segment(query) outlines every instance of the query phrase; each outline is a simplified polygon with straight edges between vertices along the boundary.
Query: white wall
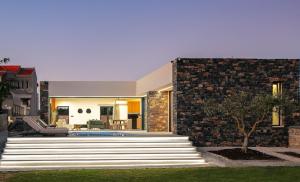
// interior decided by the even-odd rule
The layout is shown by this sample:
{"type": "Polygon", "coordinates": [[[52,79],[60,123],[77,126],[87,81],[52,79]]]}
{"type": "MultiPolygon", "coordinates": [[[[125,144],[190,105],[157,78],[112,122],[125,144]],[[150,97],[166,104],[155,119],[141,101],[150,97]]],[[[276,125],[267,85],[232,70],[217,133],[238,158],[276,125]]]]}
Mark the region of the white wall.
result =
{"type": "Polygon", "coordinates": [[[95,119],[99,120],[100,118],[100,105],[114,105],[115,103],[115,99],[113,98],[56,98],[56,106],[69,106],[69,124],[73,125],[74,124],[86,124],[87,121],[91,119],[95,119]],[[90,114],[86,113],[86,109],[88,109],[88,108],[92,109],[90,114]],[[79,108],[83,109],[83,113],[78,113],[79,108]]]}
{"type": "Polygon", "coordinates": [[[124,97],[141,96],[145,95],[148,91],[152,91],[161,89],[172,85],[172,64],[171,62],[150,73],[140,79],[136,81],[49,81],[49,97],[124,97]]]}
{"type": "Polygon", "coordinates": [[[151,91],[157,90],[162,88],[167,87],[172,85],[172,64],[171,62],[167,64],[154,71],[140,79],[136,81],[136,95],[140,95],[139,96],[146,94],[146,92],[151,91]]]}
{"type": "Polygon", "coordinates": [[[102,97],[123,96],[123,97],[130,96],[135,96],[136,94],[136,82],[134,81],[49,81],[49,97],[102,97]]]}

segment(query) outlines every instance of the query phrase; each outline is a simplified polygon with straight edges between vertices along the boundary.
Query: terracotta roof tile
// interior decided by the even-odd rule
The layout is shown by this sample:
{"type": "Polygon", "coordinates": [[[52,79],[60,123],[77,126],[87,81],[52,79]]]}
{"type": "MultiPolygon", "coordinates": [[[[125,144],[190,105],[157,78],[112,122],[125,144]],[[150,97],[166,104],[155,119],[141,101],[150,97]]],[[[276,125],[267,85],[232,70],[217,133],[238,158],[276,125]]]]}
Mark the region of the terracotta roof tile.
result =
{"type": "Polygon", "coordinates": [[[4,66],[0,66],[0,71],[10,72],[17,73],[20,71],[21,67],[22,66],[16,65],[6,65],[4,66]]]}
{"type": "Polygon", "coordinates": [[[34,69],[35,68],[21,68],[21,69],[18,74],[19,75],[31,75],[33,73],[34,69]]]}

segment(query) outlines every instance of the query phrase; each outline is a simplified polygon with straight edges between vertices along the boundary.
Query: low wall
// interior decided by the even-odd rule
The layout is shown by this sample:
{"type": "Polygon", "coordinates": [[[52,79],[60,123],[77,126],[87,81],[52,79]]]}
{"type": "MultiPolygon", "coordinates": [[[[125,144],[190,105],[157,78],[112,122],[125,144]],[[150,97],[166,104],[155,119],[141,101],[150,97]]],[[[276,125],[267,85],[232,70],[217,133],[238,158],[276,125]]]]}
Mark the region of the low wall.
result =
{"type": "Polygon", "coordinates": [[[0,114],[0,152],[1,154],[2,150],[4,147],[7,140],[8,133],[7,128],[8,127],[7,124],[8,126],[7,114],[0,114]]]}
{"type": "Polygon", "coordinates": [[[289,128],[289,147],[296,148],[300,148],[300,126],[293,126],[289,128]]]}

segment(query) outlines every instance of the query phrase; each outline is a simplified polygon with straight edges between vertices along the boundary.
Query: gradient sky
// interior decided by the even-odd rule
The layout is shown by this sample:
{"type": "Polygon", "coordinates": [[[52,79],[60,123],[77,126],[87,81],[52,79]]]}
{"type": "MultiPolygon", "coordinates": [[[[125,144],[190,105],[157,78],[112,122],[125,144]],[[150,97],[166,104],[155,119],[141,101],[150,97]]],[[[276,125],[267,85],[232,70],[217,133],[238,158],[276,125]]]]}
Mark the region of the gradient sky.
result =
{"type": "Polygon", "coordinates": [[[36,67],[39,80],[135,80],[177,57],[244,57],[267,58],[300,58],[300,0],[294,0],[159,0],[0,0],[0,57],[11,57],[11,64],[20,64],[24,66],[36,67]]]}

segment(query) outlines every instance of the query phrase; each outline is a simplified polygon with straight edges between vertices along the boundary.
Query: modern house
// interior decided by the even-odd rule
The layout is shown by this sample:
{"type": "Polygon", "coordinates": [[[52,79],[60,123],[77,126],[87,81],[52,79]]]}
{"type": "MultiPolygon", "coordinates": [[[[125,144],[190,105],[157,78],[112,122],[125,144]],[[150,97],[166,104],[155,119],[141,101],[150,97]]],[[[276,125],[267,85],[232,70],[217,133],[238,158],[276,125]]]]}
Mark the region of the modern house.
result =
{"type": "MultiPolygon", "coordinates": [[[[229,93],[241,90],[256,93],[262,92],[277,95],[285,91],[294,100],[299,100],[299,59],[243,59],[203,58],[199,59],[185,58],[179,58],[136,81],[113,82],[109,81],[88,82],[70,81],[44,81],[40,83],[41,107],[41,118],[47,122],[49,126],[36,117],[25,117],[24,121],[42,134],[48,133],[67,127],[71,130],[93,130],[91,131],[74,131],[70,137],[8,137],[0,162],[0,169],[11,170],[59,169],[68,168],[96,168],[167,167],[174,166],[178,167],[205,166],[210,165],[191,143],[189,139],[197,146],[234,146],[242,144],[242,138],[237,131],[234,122],[229,119],[223,118],[217,116],[209,117],[204,114],[203,104],[206,99],[213,98],[221,100],[229,93]],[[111,133],[104,137],[90,137],[84,133],[95,133],[100,136],[106,133],[111,133]],[[127,132],[132,129],[139,132],[127,132]],[[122,134],[115,137],[114,133],[122,134]],[[54,129],[53,125],[59,127],[54,129]]],[[[292,143],[296,146],[300,146],[299,128],[289,128],[293,126],[300,126],[300,113],[294,113],[292,117],[285,116],[275,107],[269,117],[259,125],[249,142],[253,146],[286,146],[292,143]]]]}
{"type": "MultiPolygon", "coordinates": [[[[171,132],[176,134],[189,136],[194,143],[199,146],[226,146],[239,145],[242,140],[235,128],[234,122],[216,117],[207,117],[203,111],[203,103],[205,99],[212,98],[220,99],[232,91],[242,90],[257,93],[261,92],[277,94],[282,91],[286,92],[294,99],[299,99],[299,74],[300,59],[247,59],[225,58],[179,58],[135,81],[98,81],[94,82],[86,81],[44,81],[40,82],[41,108],[41,117],[51,125],[63,126],[73,129],[86,129],[131,130],[145,130],[151,132],[171,132]],[[94,126],[88,127],[90,121],[94,122],[94,126]]],[[[273,114],[259,126],[256,132],[249,142],[253,145],[268,146],[286,146],[288,142],[288,126],[300,125],[299,114],[295,113],[293,118],[284,117],[279,111],[274,110],[273,114]]]]}
{"type": "Polygon", "coordinates": [[[4,101],[1,108],[8,110],[9,120],[13,120],[15,118],[20,116],[33,115],[38,115],[38,103],[37,82],[37,78],[36,73],[34,68],[23,68],[20,66],[5,65],[0,67],[0,78],[1,82],[8,82],[11,88],[10,91],[10,95],[4,101]]]}

